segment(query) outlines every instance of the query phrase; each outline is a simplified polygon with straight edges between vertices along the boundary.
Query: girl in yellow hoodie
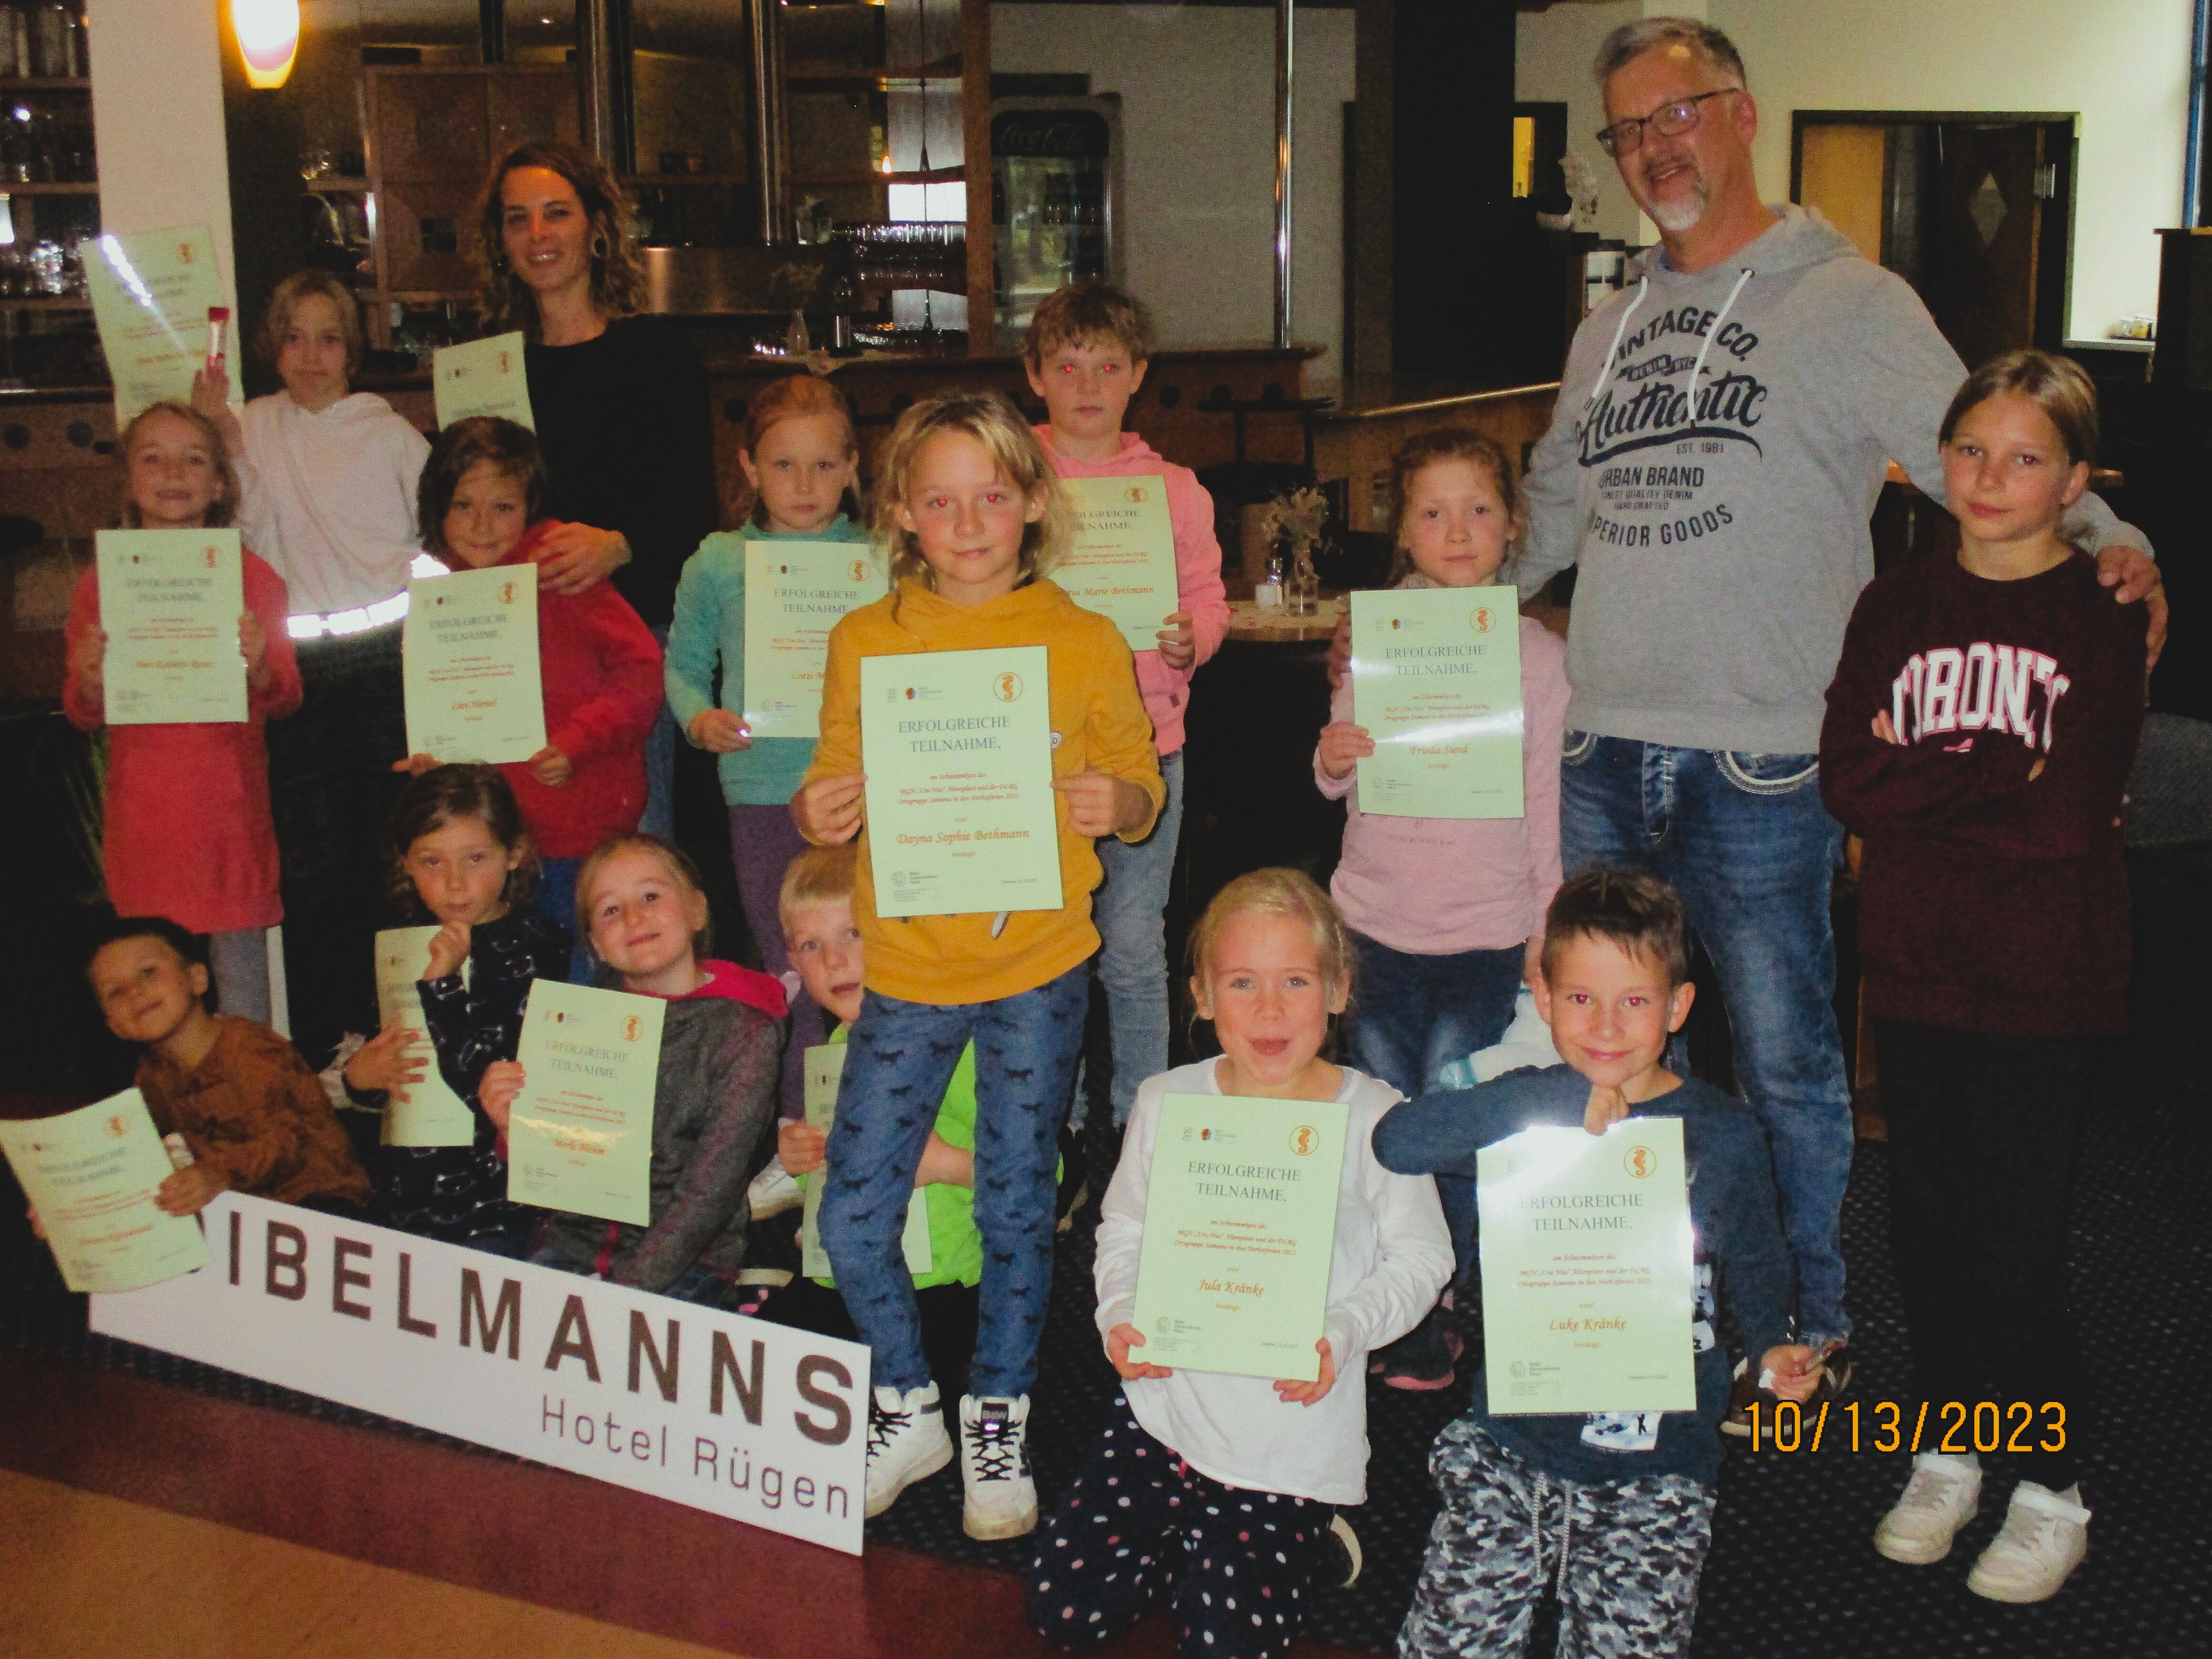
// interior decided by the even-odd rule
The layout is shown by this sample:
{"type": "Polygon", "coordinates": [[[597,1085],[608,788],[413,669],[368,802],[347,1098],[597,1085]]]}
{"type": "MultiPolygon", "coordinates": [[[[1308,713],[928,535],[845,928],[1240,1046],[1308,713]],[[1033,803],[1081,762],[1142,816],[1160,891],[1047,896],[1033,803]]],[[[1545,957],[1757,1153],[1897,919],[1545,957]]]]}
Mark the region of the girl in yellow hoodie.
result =
{"type": "Polygon", "coordinates": [[[1073,514],[1045,453],[1018,412],[998,394],[957,393],[912,406],[900,419],[877,471],[875,537],[890,553],[894,592],[842,619],[830,635],[817,756],[791,805],[799,831],[816,844],[860,839],[854,919],[866,943],[866,994],[848,1042],[818,1225],[848,1310],[874,1356],[866,1507],[872,1516],[951,1458],[938,1384],[929,1377],[900,1235],[935,1108],[968,1042],[977,1049],[974,1218],[986,1247],[976,1349],[961,1411],[964,1529],[981,1540],[1026,1534],[1037,1519],[1024,1432],[1050,1282],[1057,1139],[1082,1034],[1089,959],[1099,946],[1090,902],[1103,873],[1093,842],[1109,833],[1133,843],[1149,833],[1165,796],[1128,649],[1112,623],[1079,607],[1046,575],[1071,538],[1073,514]],[[1046,648],[1062,895],[1058,909],[887,919],[878,915],[862,791],[860,660],[869,656],[1014,647],[1046,648]]]}

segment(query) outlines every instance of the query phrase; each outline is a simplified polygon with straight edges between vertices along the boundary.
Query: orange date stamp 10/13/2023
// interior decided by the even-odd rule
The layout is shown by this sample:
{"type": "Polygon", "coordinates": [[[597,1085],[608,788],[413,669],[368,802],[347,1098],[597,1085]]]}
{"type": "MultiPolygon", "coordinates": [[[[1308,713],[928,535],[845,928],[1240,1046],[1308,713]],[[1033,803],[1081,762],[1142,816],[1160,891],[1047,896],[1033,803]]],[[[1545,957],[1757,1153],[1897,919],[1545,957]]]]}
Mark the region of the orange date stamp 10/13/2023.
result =
{"type": "Polygon", "coordinates": [[[2036,1407],[2025,1402],[1922,1402],[1916,1409],[1893,1401],[1824,1403],[1814,1413],[1790,1401],[1774,1403],[1753,1402],[1747,1407],[1752,1443],[1782,1452],[1819,1451],[1830,1434],[1852,1451],[1931,1451],[1952,1454],[2063,1450],[2066,1444],[2066,1409],[2056,1401],[2036,1407]]]}

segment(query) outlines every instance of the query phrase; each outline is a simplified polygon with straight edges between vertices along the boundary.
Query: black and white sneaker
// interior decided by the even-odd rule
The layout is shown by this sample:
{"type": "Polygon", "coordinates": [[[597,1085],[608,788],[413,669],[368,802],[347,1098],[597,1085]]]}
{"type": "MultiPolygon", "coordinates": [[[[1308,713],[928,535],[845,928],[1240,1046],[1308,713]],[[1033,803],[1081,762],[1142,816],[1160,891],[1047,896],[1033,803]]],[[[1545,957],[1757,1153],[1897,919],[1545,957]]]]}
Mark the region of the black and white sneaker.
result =
{"type": "Polygon", "coordinates": [[[933,1382],[903,1394],[888,1386],[872,1389],[867,1432],[866,1514],[872,1518],[887,1510],[907,1486],[942,1469],[951,1460],[952,1448],[942,1413],[938,1386],[933,1382]]]}
{"type": "Polygon", "coordinates": [[[1026,1395],[1016,1398],[964,1396],[961,1402],[961,1458],[963,1488],[963,1529],[973,1539],[988,1540],[1016,1537],[1035,1529],[1039,1510],[1026,1446],[1026,1424],[1030,1401],[1026,1395]]]}

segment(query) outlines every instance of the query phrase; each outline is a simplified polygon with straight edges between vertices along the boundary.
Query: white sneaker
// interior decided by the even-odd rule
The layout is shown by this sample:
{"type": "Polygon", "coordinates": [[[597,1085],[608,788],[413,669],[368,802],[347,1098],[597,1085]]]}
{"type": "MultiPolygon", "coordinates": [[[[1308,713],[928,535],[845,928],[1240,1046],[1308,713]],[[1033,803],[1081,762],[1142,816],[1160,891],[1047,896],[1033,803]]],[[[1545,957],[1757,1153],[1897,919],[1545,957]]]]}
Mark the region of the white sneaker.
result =
{"type": "Polygon", "coordinates": [[[804,1194],[796,1180],[785,1170],[779,1160],[772,1158],[751,1181],[746,1192],[751,1220],[761,1221],[804,1204],[804,1194]]]}
{"type": "Polygon", "coordinates": [[[1026,1446],[1026,1424],[1030,1401],[1026,1395],[1015,1398],[963,1396],[960,1407],[962,1471],[964,1495],[963,1522],[966,1534],[980,1540],[1006,1539],[1030,1532],[1037,1522],[1038,1507],[1026,1446]]]}
{"type": "Polygon", "coordinates": [[[2069,1495],[2056,1494],[2035,1482],[2021,1481],[2014,1490],[2001,1530],[1979,1558],[1966,1580],[1969,1589],[1985,1598],[2014,1603],[2037,1602],[2053,1595],[2087,1553],[2086,1526],[2092,1512],[2078,1504],[2079,1487],[2069,1488],[2069,1495]]]}
{"type": "Polygon", "coordinates": [[[873,1389],[867,1431],[866,1515],[872,1518],[887,1510],[907,1486],[935,1473],[950,1462],[953,1451],[941,1409],[938,1387],[933,1382],[903,1394],[888,1386],[873,1389]]]}
{"type": "Polygon", "coordinates": [[[1900,1498],[1878,1525],[1874,1539],[1876,1550],[1887,1559],[1911,1565],[1929,1565],[1941,1560],[1949,1553],[1956,1532],[1978,1514],[1981,1475],[1978,1462],[1963,1457],[1924,1451],[1915,1456],[1912,1474],[1900,1498]]]}

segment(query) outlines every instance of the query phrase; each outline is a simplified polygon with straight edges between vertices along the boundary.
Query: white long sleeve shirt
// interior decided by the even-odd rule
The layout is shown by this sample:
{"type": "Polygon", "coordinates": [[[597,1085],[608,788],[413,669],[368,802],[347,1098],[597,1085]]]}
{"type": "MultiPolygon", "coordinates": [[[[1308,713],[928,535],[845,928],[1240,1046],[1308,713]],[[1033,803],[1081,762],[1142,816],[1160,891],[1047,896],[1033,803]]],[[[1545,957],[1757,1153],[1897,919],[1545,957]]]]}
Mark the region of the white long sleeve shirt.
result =
{"type": "Polygon", "coordinates": [[[249,401],[240,412],[244,453],[234,458],[242,493],[238,520],[243,543],[285,578],[294,613],[342,611],[388,599],[405,588],[411,560],[422,545],[415,524],[417,483],[430,449],[426,439],[380,396],[353,392],[319,411],[307,411],[282,392],[249,401]]]}
{"type": "MultiPolygon", "coordinates": [[[[1139,1424],[1200,1473],[1226,1485],[1344,1504],[1364,1502],[1367,1460],[1365,1382],[1369,1352],[1410,1330],[1432,1306],[1453,1270],[1453,1249],[1431,1177],[1394,1175],[1379,1165],[1370,1148],[1374,1126],[1401,1097],[1386,1085],[1346,1067],[1338,1099],[1351,1106],[1324,1326],[1336,1370],[1336,1386],[1310,1407],[1284,1402],[1269,1379],[1178,1370],[1166,1378],[1129,1380],[1125,1393],[1139,1424]]],[[[1209,1060],[1153,1076],[1140,1086],[1115,1175],[1103,1200],[1096,1249],[1097,1324],[1102,1335],[1133,1317],[1151,1167],[1162,1102],[1168,1094],[1218,1094],[1215,1060],[1209,1060]]]]}

